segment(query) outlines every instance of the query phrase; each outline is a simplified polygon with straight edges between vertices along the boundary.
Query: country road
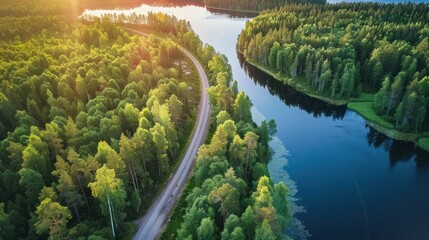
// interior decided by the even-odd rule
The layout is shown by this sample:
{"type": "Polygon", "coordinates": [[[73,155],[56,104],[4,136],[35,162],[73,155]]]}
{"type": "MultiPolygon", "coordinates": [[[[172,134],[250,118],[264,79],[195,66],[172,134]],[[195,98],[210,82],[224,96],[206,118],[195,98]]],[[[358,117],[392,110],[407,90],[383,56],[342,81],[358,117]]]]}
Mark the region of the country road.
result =
{"type": "MultiPolygon", "coordinates": [[[[173,174],[165,188],[152,204],[146,213],[138,222],[138,229],[133,239],[138,240],[152,240],[157,238],[163,225],[168,219],[172,209],[178,197],[183,190],[186,182],[193,168],[195,157],[198,149],[204,142],[208,131],[209,125],[210,108],[206,91],[209,86],[209,82],[204,69],[196,58],[188,51],[181,47],[180,48],[195,65],[198,71],[201,81],[201,99],[196,122],[196,126],[193,131],[191,140],[184,156],[175,172],[173,174]]],[[[147,35],[146,33],[128,28],[123,28],[140,35],[147,35]]]]}

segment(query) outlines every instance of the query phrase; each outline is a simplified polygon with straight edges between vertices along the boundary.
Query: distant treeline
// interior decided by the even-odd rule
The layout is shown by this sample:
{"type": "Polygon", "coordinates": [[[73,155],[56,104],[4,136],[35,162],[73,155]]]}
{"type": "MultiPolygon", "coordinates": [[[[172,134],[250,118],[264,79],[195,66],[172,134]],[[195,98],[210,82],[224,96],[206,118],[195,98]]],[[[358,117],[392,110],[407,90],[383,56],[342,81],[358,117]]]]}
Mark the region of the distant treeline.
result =
{"type": "Polygon", "coordinates": [[[250,11],[259,12],[267,9],[271,9],[278,8],[286,4],[295,3],[303,3],[301,4],[310,3],[316,3],[321,4],[326,3],[326,0],[261,0],[204,0],[204,4],[209,8],[216,8],[228,10],[245,11],[250,11]]]}
{"type": "Polygon", "coordinates": [[[169,0],[42,0],[38,1],[18,0],[8,1],[10,0],[0,0],[0,17],[11,16],[34,16],[61,15],[79,16],[87,9],[103,9],[126,8],[132,8],[137,7],[143,4],[146,4],[158,6],[188,6],[192,5],[197,6],[203,6],[203,0],[177,0],[173,1],[169,0]]]}

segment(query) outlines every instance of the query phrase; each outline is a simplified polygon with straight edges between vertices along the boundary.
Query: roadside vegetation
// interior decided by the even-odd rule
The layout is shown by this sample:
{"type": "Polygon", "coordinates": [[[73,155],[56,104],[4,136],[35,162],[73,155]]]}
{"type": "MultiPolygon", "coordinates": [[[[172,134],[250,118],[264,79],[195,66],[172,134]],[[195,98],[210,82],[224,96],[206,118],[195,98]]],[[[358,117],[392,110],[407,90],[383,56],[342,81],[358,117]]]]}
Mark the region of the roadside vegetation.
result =
{"type": "Polygon", "coordinates": [[[189,39],[182,44],[195,53],[206,68],[211,86],[208,91],[211,108],[211,133],[206,144],[200,147],[196,161],[196,166],[188,186],[175,207],[172,217],[161,239],[282,239],[286,238],[283,231],[291,219],[291,212],[287,197],[289,191],[283,183],[274,184],[270,179],[267,166],[270,156],[270,151],[268,144],[271,135],[275,133],[275,121],[263,122],[259,127],[253,122],[250,110],[252,105],[250,99],[242,92],[238,92],[237,82],[232,81],[231,68],[225,56],[218,53],[209,45],[203,45],[195,34],[193,39],[189,34],[189,39]]]}

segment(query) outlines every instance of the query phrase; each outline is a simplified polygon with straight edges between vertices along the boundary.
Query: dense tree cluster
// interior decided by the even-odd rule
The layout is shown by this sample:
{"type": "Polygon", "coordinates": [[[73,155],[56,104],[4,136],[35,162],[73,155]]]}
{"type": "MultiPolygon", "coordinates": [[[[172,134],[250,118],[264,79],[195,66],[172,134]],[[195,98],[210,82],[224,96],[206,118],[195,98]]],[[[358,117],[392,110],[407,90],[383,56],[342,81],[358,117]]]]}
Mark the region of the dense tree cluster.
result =
{"type": "Polygon", "coordinates": [[[265,67],[274,73],[307,84],[315,94],[334,99],[348,99],[358,96],[363,91],[375,94],[373,108],[377,113],[393,123],[398,130],[419,132],[428,130],[429,124],[429,72],[429,4],[420,4],[343,3],[330,5],[288,5],[278,10],[269,11],[248,22],[240,36],[237,45],[238,50],[251,62],[265,67]]]}
{"type": "Polygon", "coordinates": [[[208,7],[234,10],[243,11],[254,11],[259,12],[268,9],[272,9],[284,6],[285,4],[298,3],[304,4],[307,3],[315,3],[322,4],[326,3],[326,0],[204,0],[204,4],[208,7]]]}
{"type": "MultiPolygon", "coordinates": [[[[0,45],[0,239],[40,238],[63,239],[111,239],[113,234],[119,239],[128,238],[132,229],[125,222],[138,216],[144,211],[172,170],[180,152],[194,125],[199,98],[199,81],[190,62],[182,56],[175,42],[170,39],[160,41],[152,36],[144,37],[133,36],[108,21],[80,22],[67,20],[60,16],[44,17],[27,17],[31,22],[30,26],[21,27],[21,17],[10,17],[0,18],[1,27],[7,23],[11,32],[0,45]]],[[[183,31],[179,36],[184,36],[189,28],[176,29],[180,21],[158,14],[148,16],[149,22],[143,23],[154,31],[167,31],[167,26],[175,31],[183,31]]]]}

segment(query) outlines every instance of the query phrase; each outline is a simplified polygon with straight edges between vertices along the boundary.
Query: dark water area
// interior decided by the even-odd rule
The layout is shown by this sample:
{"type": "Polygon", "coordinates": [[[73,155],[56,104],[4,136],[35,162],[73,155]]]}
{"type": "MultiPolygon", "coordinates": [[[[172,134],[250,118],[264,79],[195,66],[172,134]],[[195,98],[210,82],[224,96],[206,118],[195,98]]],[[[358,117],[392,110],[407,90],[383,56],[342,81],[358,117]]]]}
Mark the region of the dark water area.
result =
{"type": "MultiPolygon", "coordinates": [[[[144,14],[150,11],[171,14],[190,22],[194,30],[204,42],[210,44],[218,51],[226,55],[232,67],[233,75],[239,84],[239,89],[245,91],[252,101],[255,108],[267,118],[277,120],[277,136],[289,151],[288,164],[283,164],[280,168],[286,171],[296,183],[298,191],[295,197],[299,198],[298,202],[306,211],[295,216],[301,220],[311,235],[309,239],[334,240],[338,239],[355,240],[376,239],[403,240],[429,240],[429,154],[417,148],[414,143],[396,141],[371,128],[361,116],[343,107],[337,107],[306,96],[283,84],[245,62],[236,51],[235,46],[238,35],[244,27],[247,20],[252,20],[247,16],[224,14],[220,12],[213,13],[201,6],[176,5],[167,7],[161,7],[144,4],[138,7],[127,10],[111,10],[110,12],[130,14],[134,12],[144,14]]],[[[107,11],[86,11],[87,14],[99,15],[107,11]]]]}

